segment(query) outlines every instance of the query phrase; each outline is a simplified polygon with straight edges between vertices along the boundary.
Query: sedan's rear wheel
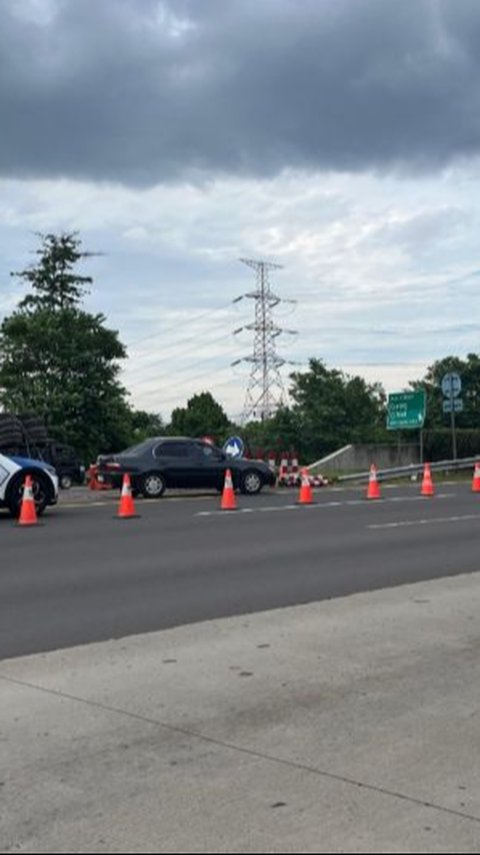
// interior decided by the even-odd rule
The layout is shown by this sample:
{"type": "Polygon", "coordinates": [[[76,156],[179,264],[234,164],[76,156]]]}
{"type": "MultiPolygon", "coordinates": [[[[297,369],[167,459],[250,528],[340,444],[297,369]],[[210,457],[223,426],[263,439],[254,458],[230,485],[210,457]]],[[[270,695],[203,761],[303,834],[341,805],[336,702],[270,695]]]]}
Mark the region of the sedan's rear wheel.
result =
{"type": "Polygon", "coordinates": [[[166,483],[164,477],[159,473],[153,472],[145,475],[142,479],[140,492],[142,492],[145,498],[152,499],[160,498],[166,490],[166,483]]]}

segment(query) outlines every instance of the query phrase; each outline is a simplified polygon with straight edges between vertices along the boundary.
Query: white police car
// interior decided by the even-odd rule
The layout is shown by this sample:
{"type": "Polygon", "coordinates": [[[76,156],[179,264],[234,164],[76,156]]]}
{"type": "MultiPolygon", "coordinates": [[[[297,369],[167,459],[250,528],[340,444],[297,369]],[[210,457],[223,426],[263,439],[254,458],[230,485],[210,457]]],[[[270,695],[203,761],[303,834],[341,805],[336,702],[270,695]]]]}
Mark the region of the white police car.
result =
{"type": "Polygon", "coordinates": [[[24,483],[26,476],[30,475],[32,479],[33,491],[37,514],[41,514],[48,505],[56,505],[58,498],[58,477],[53,467],[41,461],[15,456],[7,456],[0,453],[0,508],[7,508],[14,517],[19,515],[24,483]]]}

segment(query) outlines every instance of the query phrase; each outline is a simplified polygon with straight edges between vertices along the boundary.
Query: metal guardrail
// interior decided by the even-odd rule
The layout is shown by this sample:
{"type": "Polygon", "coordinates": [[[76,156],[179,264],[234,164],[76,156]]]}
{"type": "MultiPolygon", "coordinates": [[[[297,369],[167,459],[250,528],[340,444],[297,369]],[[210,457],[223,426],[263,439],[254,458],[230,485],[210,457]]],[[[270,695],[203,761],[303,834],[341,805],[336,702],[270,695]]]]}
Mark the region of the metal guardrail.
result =
{"type": "MultiPolygon", "coordinates": [[[[400,478],[415,474],[421,474],[424,469],[424,464],[411,464],[403,467],[397,467],[381,470],[377,470],[377,478],[380,480],[400,478]]],[[[432,471],[454,470],[459,470],[473,467],[476,462],[480,460],[479,456],[475,457],[453,460],[447,460],[430,463],[430,467],[432,471]]],[[[338,477],[338,482],[368,480],[370,471],[358,473],[338,477]]]]}

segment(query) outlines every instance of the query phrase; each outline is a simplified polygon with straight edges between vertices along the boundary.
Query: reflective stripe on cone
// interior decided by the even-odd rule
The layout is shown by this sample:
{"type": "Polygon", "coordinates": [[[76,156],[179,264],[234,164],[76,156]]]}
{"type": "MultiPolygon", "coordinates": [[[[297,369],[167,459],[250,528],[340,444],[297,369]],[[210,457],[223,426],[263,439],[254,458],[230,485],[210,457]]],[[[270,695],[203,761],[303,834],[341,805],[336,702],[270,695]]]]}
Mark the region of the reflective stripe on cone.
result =
{"type": "Polygon", "coordinates": [[[38,525],[38,520],[33,493],[33,484],[31,476],[27,474],[25,481],[21,506],[20,515],[18,521],[18,526],[33,526],[38,525]]]}
{"type": "Polygon", "coordinates": [[[375,465],[376,464],[372,464],[370,469],[369,482],[367,491],[366,498],[370,500],[375,499],[380,499],[381,497],[380,487],[379,483],[377,479],[377,469],[375,465]]]}
{"type": "Polygon", "coordinates": [[[131,481],[130,476],[127,472],[123,478],[120,502],[118,512],[116,518],[119,519],[123,519],[138,518],[139,516],[136,511],[131,488],[131,481]]]}

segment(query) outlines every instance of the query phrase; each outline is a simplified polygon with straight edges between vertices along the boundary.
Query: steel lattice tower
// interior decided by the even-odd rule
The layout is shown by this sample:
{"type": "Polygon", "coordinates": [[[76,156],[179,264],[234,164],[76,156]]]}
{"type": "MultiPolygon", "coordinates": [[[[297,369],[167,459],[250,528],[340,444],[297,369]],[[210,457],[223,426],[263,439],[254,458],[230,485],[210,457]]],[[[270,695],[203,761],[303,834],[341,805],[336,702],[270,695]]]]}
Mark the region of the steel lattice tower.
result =
{"type": "Polygon", "coordinates": [[[283,329],[275,324],[273,317],[273,309],[282,302],[296,302],[291,300],[283,300],[270,289],[269,270],[281,269],[281,265],[250,259],[239,260],[256,271],[256,290],[238,297],[234,302],[247,298],[255,301],[255,322],[235,330],[235,335],[245,329],[254,332],[253,351],[252,355],[237,360],[231,365],[236,365],[243,361],[251,363],[252,368],[247,389],[242,418],[242,423],[251,418],[264,420],[272,416],[281,404],[285,402],[285,390],[280,369],[287,361],[276,354],[276,339],[283,333],[295,335],[295,331],[283,329]]]}

